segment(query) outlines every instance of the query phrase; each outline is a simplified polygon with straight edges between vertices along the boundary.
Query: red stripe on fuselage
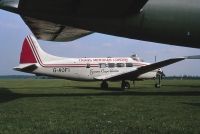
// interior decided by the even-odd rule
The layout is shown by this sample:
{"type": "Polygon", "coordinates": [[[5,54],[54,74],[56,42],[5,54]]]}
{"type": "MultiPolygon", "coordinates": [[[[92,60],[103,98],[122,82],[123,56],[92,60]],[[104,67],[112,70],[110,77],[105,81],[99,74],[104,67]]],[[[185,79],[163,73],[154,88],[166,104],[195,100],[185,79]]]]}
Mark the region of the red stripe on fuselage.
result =
{"type": "Polygon", "coordinates": [[[32,49],[34,54],[35,54],[36,58],[39,63],[39,64],[43,64],[39,56],[37,49],[36,49],[34,44],[31,38],[31,37],[28,36],[28,40],[30,45],[32,49]]]}

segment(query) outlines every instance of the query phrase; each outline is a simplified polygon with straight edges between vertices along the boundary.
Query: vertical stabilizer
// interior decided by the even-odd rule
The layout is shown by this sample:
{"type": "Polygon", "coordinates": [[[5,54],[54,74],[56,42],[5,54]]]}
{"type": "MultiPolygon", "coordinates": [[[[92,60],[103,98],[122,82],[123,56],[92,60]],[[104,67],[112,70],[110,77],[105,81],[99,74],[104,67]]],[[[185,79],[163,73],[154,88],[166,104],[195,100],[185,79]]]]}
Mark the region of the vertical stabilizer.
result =
{"type": "Polygon", "coordinates": [[[36,63],[37,63],[36,58],[34,54],[27,38],[26,37],[23,43],[21,54],[20,59],[20,64],[36,63]]]}
{"type": "Polygon", "coordinates": [[[57,60],[61,60],[62,58],[51,55],[43,51],[39,45],[39,44],[36,39],[35,37],[34,39],[34,37],[30,35],[31,36],[27,36],[24,41],[22,48],[20,59],[20,64],[24,64],[39,63],[42,67],[47,62],[49,62],[57,60]]]}

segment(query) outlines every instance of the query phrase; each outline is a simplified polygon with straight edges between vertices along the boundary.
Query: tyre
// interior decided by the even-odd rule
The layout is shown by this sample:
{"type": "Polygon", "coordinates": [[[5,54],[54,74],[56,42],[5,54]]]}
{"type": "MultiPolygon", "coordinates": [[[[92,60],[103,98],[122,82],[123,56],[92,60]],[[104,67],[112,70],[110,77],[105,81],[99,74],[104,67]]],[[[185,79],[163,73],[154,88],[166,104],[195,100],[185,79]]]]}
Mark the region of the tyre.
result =
{"type": "Polygon", "coordinates": [[[129,82],[122,82],[121,87],[121,89],[125,90],[126,89],[130,89],[130,85],[129,82]]]}
{"type": "Polygon", "coordinates": [[[108,83],[104,81],[101,83],[101,89],[108,89],[108,83]]]}

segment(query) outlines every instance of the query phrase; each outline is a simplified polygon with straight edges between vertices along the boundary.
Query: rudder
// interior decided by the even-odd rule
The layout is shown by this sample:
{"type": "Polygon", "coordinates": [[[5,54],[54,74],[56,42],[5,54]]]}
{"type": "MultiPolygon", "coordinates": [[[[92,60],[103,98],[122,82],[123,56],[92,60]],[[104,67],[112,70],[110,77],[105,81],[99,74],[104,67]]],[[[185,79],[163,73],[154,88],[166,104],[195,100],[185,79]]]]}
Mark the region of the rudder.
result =
{"type": "Polygon", "coordinates": [[[45,63],[57,60],[61,60],[64,58],[55,56],[49,54],[42,50],[42,49],[39,44],[37,40],[34,36],[30,35],[26,37],[23,44],[20,58],[20,64],[27,64],[38,63],[42,66],[45,66],[45,63]]]}
{"type": "Polygon", "coordinates": [[[27,38],[28,37],[26,37],[23,43],[22,49],[20,57],[20,64],[36,63],[37,63],[36,57],[35,56],[33,52],[29,42],[27,38]]]}

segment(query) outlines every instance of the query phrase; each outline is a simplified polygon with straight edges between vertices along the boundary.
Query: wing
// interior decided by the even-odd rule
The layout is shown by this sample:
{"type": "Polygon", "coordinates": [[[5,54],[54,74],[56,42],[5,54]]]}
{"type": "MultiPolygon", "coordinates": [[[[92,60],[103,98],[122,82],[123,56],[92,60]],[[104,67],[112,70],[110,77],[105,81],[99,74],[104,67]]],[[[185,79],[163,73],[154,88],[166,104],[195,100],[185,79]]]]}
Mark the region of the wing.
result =
{"type": "Polygon", "coordinates": [[[71,27],[58,24],[57,24],[50,22],[36,19],[28,17],[25,17],[23,18],[25,22],[29,27],[36,37],[39,39],[51,41],[72,41],[76,39],[78,39],[87,35],[91,34],[92,32],[85,30],[71,27]]]}
{"type": "Polygon", "coordinates": [[[0,0],[0,8],[12,12],[20,14],[25,20],[27,25],[28,25],[36,36],[44,40],[59,41],[66,41],[76,39],[88,34],[88,32],[78,30],[74,30],[74,28],[82,29],[95,32],[123,37],[140,40],[161,43],[183,46],[198,48],[200,48],[200,37],[199,39],[200,31],[199,25],[200,23],[200,19],[195,19],[200,17],[200,0],[191,0],[192,2],[182,0],[110,0],[57,0],[59,1],[51,0],[0,0]],[[39,21],[31,21],[26,19],[26,17],[37,19],[39,21]],[[41,20],[46,20],[43,24],[41,20]],[[51,21],[51,25],[46,23],[51,21]],[[71,36],[71,31],[73,31],[73,36],[71,36]],[[189,7],[188,4],[192,4],[189,7]]]}
{"type": "MultiPolygon", "coordinates": [[[[104,33],[108,33],[101,30],[106,29],[109,27],[104,27],[95,26],[103,22],[99,22],[112,18],[120,18],[128,16],[139,12],[140,10],[145,4],[148,0],[61,0],[57,1],[51,0],[12,0],[11,2],[6,0],[0,0],[0,8],[12,12],[20,14],[26,23],[37,38],[45,40],[56,41],[69,41],[74,40],[92,33],[89,31],[94,31],[104,33]],[[86,28],[88,30],[82,30],[86,28]]],[[[104,22],[105,25],[108,22],[104,22]]]]}
{"type": "Polygon", "coordinates": [[[130,70],[126,72],[113,74],[107,75],[96,77],[97,80],[120,80],[124,79],[127,80],[131,80],[135,79],[139,76],[145,73],[161,68],[177,62],[187,59],[200,59],[200,55],[196,56],[191,56],[175,58],[170,59],[159,62],[144,66],[138,68],[134,70],[130,70]]]}

